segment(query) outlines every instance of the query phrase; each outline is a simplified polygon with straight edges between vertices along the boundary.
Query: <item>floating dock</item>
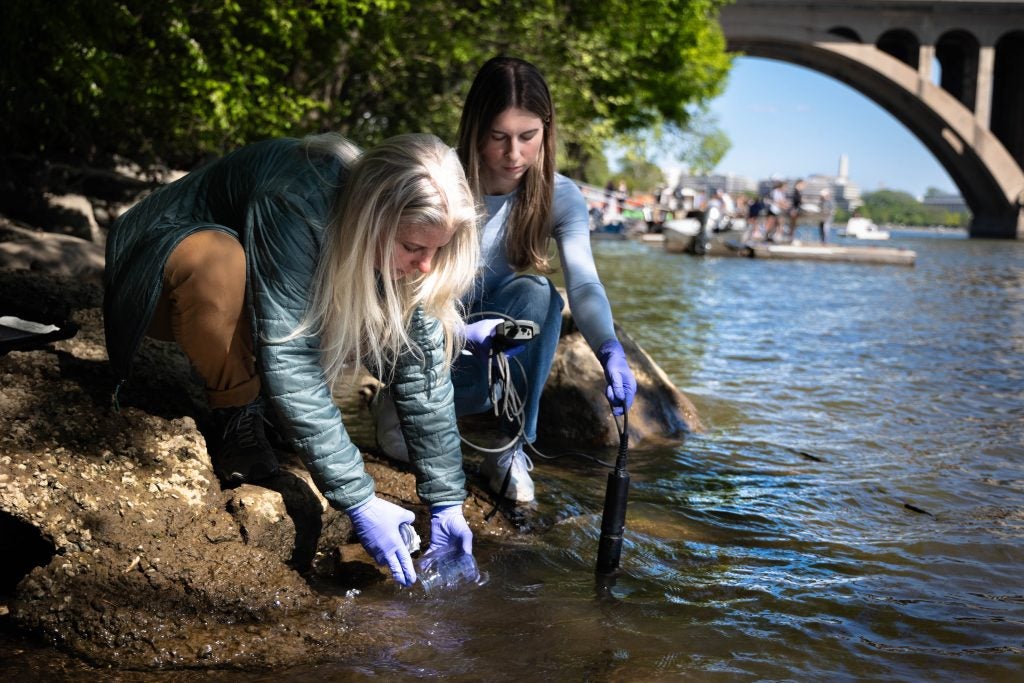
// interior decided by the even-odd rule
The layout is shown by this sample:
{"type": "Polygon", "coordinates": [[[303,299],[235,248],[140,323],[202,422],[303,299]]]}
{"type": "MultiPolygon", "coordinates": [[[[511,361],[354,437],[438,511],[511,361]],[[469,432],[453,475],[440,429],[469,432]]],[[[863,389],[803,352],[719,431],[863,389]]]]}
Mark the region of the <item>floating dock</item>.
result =
{"type": "Polygon", "coordinates": [[[665,228],[663,240],[664,249],[670,253],[685,253],[707,256],[727,256],[772,259],[807,260],[901,265],[914,266],[917,253],[908,249],[859,244],[847,245],[793,242],[788,244],[753,241],[743,242],[739,233],[714,233],[702,242],[699,238],[699,232],[692,226],[687,230],[665,228]]]}
{"type": "Polygon", "coordinates": [[[847,246],[797,243],[789,244],[749,243],[741,245],[735,251],[736,255],[758,258],[781,259],[792,259],[901,265],[914,266],[917,253],[910,249],[872,246],[847,246]]]}

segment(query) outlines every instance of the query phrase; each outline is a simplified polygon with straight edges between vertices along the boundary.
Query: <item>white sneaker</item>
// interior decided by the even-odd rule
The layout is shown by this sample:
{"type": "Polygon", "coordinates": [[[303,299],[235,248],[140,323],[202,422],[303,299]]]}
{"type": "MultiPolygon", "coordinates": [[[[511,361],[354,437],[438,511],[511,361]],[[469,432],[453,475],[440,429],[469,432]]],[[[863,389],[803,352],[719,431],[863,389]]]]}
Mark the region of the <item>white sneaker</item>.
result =
{"type": "Polygon", "coordinates": [[[391,398],[389,392],[381,390],[370,405],[371,414],[375,420],[376,439],[379,450],[385,455],[394,460],[405,463],[409,463],[409,456],[394,402],[391,398]]]}
{"type": "Polygon", "coordinates": [[[508,499],[521,503],[532,502],[535,497],[534,484],[529,474],[533,469],[533,463],[529,457],[524,451],[524,445],[522,441],[517,441],[516,445],[501,453],[488,453],[482,465],[481,471],[488,480],[489,485],[492,491],[508,499]],[[502,488],[505,483],[506,475],[512,469],[507,488],[502,494],[502,488]]]}

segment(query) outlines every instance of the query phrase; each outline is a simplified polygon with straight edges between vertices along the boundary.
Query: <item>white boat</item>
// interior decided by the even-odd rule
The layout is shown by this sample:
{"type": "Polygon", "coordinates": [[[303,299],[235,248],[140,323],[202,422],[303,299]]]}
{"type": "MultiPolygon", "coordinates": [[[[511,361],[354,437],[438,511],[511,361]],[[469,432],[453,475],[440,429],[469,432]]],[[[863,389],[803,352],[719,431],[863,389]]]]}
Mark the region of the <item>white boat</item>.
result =
{"type": "Polygon", "coordinates": [[[889,232],[881,229],[869,219],[862,217],[857,216],[849,218],[845,228],[838,231],[837,234],[843,237],[850,237],[863,240],[887,240],[891,237],[889,232]]]}
{"type": "Polygon", "coordinates": [[[692,250],[694,241],[701,232],[701,219],[691,218],[670,219],[663,224],[664,246],[668,253],[684,253],[692,250]]]}
{"type": "Polygon", "coordinates": [[[702,219],[690,217],[666,221],[663,226],[664,244],[665,251],[671,253],[686,253],[703,256],[713,256],[730,255],[742,245],[746,231],[745,220],[732,220],[725,226],[713,231],[707,230],[707,226],[702,226],[702,219]]]}

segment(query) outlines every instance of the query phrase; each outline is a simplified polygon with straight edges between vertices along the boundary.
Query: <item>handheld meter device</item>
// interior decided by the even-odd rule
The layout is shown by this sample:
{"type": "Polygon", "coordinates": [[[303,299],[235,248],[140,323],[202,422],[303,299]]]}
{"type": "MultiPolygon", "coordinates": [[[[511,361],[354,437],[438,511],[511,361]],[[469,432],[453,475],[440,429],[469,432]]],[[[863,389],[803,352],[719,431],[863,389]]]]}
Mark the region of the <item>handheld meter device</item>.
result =
{"type": "Polygon", "coordinates": [[[539,326],[535,322],[528,320],[505,320],[496,328],[495,335],[495,347],[499,350],[522,344],[531,340],[539,333],[539,326]]]}

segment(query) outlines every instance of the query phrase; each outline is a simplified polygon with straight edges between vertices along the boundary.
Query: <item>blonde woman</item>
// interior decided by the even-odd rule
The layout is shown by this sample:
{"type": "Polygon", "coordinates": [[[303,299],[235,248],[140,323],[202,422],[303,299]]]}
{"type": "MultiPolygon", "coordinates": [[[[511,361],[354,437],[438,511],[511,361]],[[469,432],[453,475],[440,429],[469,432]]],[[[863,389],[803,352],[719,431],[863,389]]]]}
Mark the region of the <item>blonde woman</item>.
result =
{"type": "Polygon", "coordinates": [[[391,386],[417,477],[418,494],[431,508],[431,551],[472,550],[472,535],[462,514],[465,486],[449,369],[464,330],[456,303],[471,286],[478,259],[475,204],[456,153],[432,135],[400,135],[363,154],[337,135],[258,142],[229,154],[147,197],[117,221],[108,236],[104,310],[109,359],[121,384],[128,379],[132,359],[144,335],[177,342],[203,381],[220,445],[213,452],[216,473],[228,486],[274,476],[279,466],[265,430],[268,423],[300,455],[329,504],[348,513],[363,547],[404,586],[415,582],[415,570],[399,527],[414,520],[413,513],[378,497],[332,397],[331,383],[363,362],[391,386]]]}

